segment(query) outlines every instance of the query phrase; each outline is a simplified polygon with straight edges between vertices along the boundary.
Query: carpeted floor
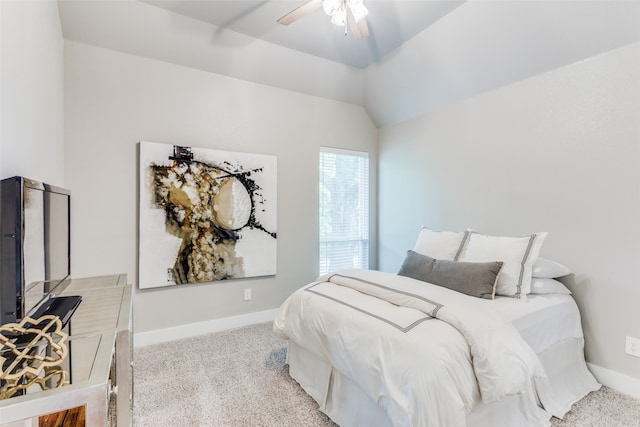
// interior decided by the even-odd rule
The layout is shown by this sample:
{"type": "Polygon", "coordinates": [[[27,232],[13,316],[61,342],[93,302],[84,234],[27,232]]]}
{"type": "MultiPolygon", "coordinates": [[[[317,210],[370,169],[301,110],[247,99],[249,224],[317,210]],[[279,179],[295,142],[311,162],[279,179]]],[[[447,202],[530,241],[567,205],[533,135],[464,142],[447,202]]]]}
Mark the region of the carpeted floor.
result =
{"type": "MultiPolygon", "coordinates": [[[[134,426],[154,426],[279,427],[336,427],[334,423],[318,410],[316,404],[288,374],[288,367],[285,363],[286,343],[271,331],[271,323],[265,323],[214,334],[135,349],[134,358],[134,426]]],[[[640,427],[640,401],[604,387],[576,404],[563,420],[552,419],[552,427],[578,426],[591,427],[640,427]]]]}

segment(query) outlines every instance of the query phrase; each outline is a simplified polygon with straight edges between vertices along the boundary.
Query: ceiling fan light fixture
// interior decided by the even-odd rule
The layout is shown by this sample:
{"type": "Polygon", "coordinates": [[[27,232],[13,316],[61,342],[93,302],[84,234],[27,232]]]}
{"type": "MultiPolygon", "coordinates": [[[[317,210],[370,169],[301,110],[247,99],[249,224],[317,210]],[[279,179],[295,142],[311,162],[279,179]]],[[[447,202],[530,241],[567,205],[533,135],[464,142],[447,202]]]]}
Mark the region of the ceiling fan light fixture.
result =
{"type": "Polygon", "coordinates": [[[351,10],[354,20],[358,23],[368,15],[368,10],[364,5],[362,0],[323,0],[322,5],[326,14],[332,17],[331,22],[336,25],[340,26],[344,26],[346,22],[347,10],[347,6],[351,10]]]}
{"type": "Polygon", "coordinates": [[[336,25],[339,26],[344,26],[346,21],[346,10],[344,6],[341,6],[332,16],[331,22],[336,25]]]}
{"type": "Polygon", "coordinates": [[[351,31],[356,39],[362,39],[369,35],[368,25],[365,19],[369,12],[365,6],[363,0],[308,0],[308,1],[277,20],[277,22],[283,25],[288,25],[294,22],[321,7],[327,15],[331,16],[331,22],[338,26],[344,27],[344,34],[347,35],[347,26],[350,27],[351,31]]]}
{"type": "Polygon", "coordinates": [[[330,16],[334,16],[338,11],[339,9],[344,7],[344,0],[323,0],[322,4],[324,10],[326,14],[330,16]]]}

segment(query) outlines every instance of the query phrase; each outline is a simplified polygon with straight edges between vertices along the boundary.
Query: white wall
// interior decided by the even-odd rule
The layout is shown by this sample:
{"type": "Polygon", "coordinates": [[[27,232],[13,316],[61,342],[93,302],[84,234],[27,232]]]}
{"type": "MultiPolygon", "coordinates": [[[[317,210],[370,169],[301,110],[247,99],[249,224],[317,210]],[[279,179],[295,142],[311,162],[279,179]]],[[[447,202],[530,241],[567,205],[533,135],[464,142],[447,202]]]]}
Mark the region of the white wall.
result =
{"type": "MultiPolygon", "coordinates": [[[[295,289],[314,279],[318,269],[318,150],[321,145],[368,151],[371,157],[372,182],[376,183],[377,131],[362,107],[275,88],[124,53],[68,41],[65,45],[65,180],[72,193],[72,275],[76,277],[126,272],[131,282],[137,282],[138,142],[142,140],[199,147],[276,155],[278,159],[278,264],[276,277],[160,288],[149,290],[136,290],[134,298],[134,328],[137,333],[276,308],[295,289]],[[253,301],[243,302],[243,290],[246,286],[253,289],[253,301]]],[[[372,241],[376,242],[374,217],[372,221],[372,241]]],[[[372,247],[374,266],[377,247],[372,247]]]]}
{"type": "Polygon", "coordinates": [[[64,187],[64,134],[63,123],[64,83],[63,40],[56,0],[22,1],[4,1],[0,2],[1,14],[1,49],[0,96],[1,100],[0,151],[0,178],[19,175],[64,187]]]}
{"type": "Polygon", "coordinates": [[[485,233],[516,235],[539,231],[550,232],[541,254],[564,263],[574,269],[576,282],[571,288],[582,312],[588,361],[601,367],[640,379],[640,359],[624,354],[626,334],[640,338],[640,291],[637,268],[640,257],[640,126],[640,43],[636,43],[460,102],[400,124],[381,129],[379,139],[379,253],[381,270],[397,271],[406,250],[413,246],[419,227],[425,225],[444,230],[463,230],[468,226],[485,233]]]}
{"type": "Polygon", "coordinates": [[[408,41],[399,48],[365,70],[364,87],[364,106],[378,127],[389,126],[479,94],[574,62],[640,40],[640,2],[618,1],[558,1],[467,1],[408,41]]]}
{"type": "Polygon", "coordinates": [[[160,60],[267,85],[356,104],[362,104],[362,70],[350,67],[225,29],[135,0],[119,0],[115,1],[63,1],[59,4],[65,39],[76,41],[160,60]]]}

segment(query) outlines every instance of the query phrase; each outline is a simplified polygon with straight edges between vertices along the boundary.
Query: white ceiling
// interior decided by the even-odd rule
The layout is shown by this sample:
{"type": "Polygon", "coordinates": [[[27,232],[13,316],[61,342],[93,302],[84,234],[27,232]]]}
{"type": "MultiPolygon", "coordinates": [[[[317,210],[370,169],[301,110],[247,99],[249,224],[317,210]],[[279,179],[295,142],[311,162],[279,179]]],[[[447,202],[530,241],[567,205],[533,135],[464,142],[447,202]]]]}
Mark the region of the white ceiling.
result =
{"type": "Polygon", "coordinates": [[[366,0],[370,37],[357,41],[332,24],[321,9],[288,26],[282,26],[275,21],[307,0],[57,0],[65,40],[88,44],[266,85],[363,106],[378,127],[388,126],[496,88],[549,71],[640,40],[640,0],[366,0]]]}
{"type": "Polygon", "coordinates": [[[288,26],[281,26],[275,21],[308,0],[143,0],[139,0],[163,9],[199,20],[249,36],[357,68],[365,68],[383,57],[463,3],[465,0],[365,0],[365,4],[370,12],[367,18],[370,36],[360,41],[349,35],[345,36],[343,27],[339,27],[331,23],[329,18],[321,8],[288,26]]]}

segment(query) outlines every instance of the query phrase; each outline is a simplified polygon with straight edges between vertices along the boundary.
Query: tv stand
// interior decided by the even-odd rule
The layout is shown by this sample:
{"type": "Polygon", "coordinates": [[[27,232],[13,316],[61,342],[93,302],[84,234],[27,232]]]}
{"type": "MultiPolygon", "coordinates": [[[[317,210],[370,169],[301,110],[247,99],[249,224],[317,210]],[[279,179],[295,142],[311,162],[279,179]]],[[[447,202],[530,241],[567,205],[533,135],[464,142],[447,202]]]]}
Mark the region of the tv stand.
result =
{"type": "Polygon", "coordinates": [[[124,427],[132,425],[132,365],[131,361],[132,347],[132,291],[125,274],[72,280],[58,296],[79,296],[83,299],[69,321],[68,354],[64,365],[70,376],[70,385],[43,391],[36,390],[23,395],[0,400],[0,426],[5,427],[26,427],[47,425],[48,415],[73,409],[82,412],[83,426],[115,426],[124,427]]]}

